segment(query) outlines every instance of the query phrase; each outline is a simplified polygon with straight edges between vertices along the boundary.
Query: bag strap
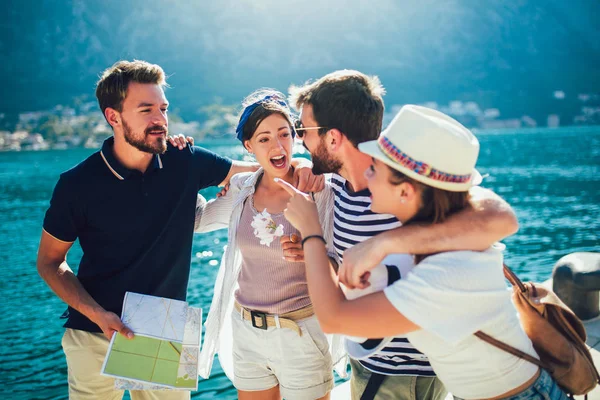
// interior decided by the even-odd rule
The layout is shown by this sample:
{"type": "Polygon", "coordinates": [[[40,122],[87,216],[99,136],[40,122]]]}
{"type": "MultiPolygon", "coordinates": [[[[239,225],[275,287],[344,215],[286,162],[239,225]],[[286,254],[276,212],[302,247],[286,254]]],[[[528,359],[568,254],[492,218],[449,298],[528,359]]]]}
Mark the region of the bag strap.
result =
{"type": "Polygon", "coordinates": [[[481,331],[478,331],[473,334],[480,339],[494,346],[519,358],[530,362],[552,373],[553,369],[547,364],[540,360],[535,358],[528,354],[505,343],[490,336],[481,331]]]}
{"type": "Polygon", "coordinates": [[[503,269],[504,275],[508,281],[513,285],[511,286],[517,286],[521,292],[525,292],[526,291],[526,287],[513,271],[505,264],[503,264],[503,269]]]}
{"type": "MultiPolygon", "coordinates": [[[[478,331],[473,334],[480,339],[494,346],[519,358],[530,362],[552,373],[553,369],[547,364],[540,360],[535,358],[528,354],[505,343],[490,336],[481,331],[478,331]]],[[[503,269],[506,279],[514,286],[518,287],[521,292],[525,292],[527,289],[520,279],[517,276],[506,264],[503,264],[503,269]]]]}
{"type": "Polygon", "coordinates": [[[360,398],[360,400],[374,400],[377,393],[379,389],[383,383],[386,378],[386,375],[375,373],[373,372],[368,381],[365,389],[363,393],[360,398]]]}

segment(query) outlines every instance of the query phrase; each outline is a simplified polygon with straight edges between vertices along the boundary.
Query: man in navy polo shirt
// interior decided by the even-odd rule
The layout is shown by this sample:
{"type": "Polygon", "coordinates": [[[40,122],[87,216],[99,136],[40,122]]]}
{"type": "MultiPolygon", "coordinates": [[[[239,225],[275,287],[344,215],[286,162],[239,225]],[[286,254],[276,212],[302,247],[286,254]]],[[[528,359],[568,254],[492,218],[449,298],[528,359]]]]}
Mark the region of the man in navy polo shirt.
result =
{"type": "MultiPolygon", "coordinates": [[[[105,71],[97,85],[96,94],[101,110],[114,132],[114,136],[106,140],[100,150],[73,168],[63,173],[55,187],[44,221],[37,263],[39,274],[59,297],[69,305],[65,333],[62,342],[68,365],[70,399],[103,399],[122,398],[123,392],[115,389],[113,379],[101,376],[100,371],[110,338],[116,332],[132,339],[133,333],[119,319],[125,292],[129,291],[181,300],[185,300],[188,283],[197,194],[200,189],[225,183],[235,173],[257,169],[254,164],[235,162],[198,147],[191,146],[182,151],[167,145],[168,122],[167,113],[168,103],[163,90],[166,85],[165,74],[160,66],[141,61],[120,61],[105,71]],[[67,252],[78,237],[83,253],[77,277],[66,262],[67,252]]],[[[132,399],[189,399],[189,392],[169,391],[131,391],[132,399]]]]}

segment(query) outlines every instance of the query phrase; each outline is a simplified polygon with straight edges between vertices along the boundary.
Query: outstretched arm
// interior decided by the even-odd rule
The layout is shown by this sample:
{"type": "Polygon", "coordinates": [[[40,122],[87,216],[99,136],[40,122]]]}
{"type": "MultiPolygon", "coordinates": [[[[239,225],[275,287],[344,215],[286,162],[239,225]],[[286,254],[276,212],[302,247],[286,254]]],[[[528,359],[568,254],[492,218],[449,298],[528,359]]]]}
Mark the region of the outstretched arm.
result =
{"type": "Polygon", "coordinates": [[[226,177],[218,186],[222,186],[226,185],[235,174],[246,172],[253,172],[257,171],[260,167],[259,163],[253,162],[248,162],[233,160],[229,172],[226,177]]]}
{"type": "MultiPolygon", "coordinates": [[[[310,239],[305,244],[305,263],[310,297],[323,332],[374,338],[379,337],[403,335],[421,328],[409,320],[392,305],[383,292],[378,292],[353,300],[347,300],[343,294],[334,271],[330,267],[324,244],[316,239],[310,239]]],[[[320,233],[315,228],[306,228],[302,234],[307,236],[320,233]]]]}
{"type": "MultiPolygon", "coordinates": [[[[295,186],[300,190],[304,192],[318,192],[324,189],[324,179],[323,175],[314,175],[312,172],[312,161],[302,158],[293,158],[291,164],[294,168],[294,178],[295,186]]],[[[229,172],[225,178],[218,186],[226,186],[235,174],[246,172],[256,172],[261,166],[255,162],[248,162],[233,160],[229,172]]],[[[168,137],[169,143],[181,151],[189,145],[194,146],[194,138],[190,136],[185,137],[184,135],[181,134],[168,137]]]]}
{"type": "Polygon", "coordinates": [[[345,251],[340,278],[351,287],[361,287],[357,278],[380,263],[386,255],[393,253],[418,254],[429,254],[447,251],[466,250],[481,251],[486,249],[496,242],[515,233],[518,229],[518,223],[514,212],[506,202],[492,191],[480,188],[472,188],[471,193],[473,207],[463,210],[453,215],[442,223],[423,226],[417,224],[402,227],[379,234],[375,237],[358,244],[345,251]]]}
{"type": "MultiPolygon", "coordinates": [[[[405,317],[393,306],[382,292],[376,293],[354,300],[347,300],[341,290],[335,273],[331,267],[325,244],[317,238],[309,238],[304,245],[306,271],[310,297],[320,324],[325,333],[340,333],[354,336],[373,337],[393,336],[414,331],[421,328],[405,317]]],[[[285,212],[286,217],[300,232],[303,238],[315,235],[322,237],[323,233],[320,225],[316,206],[309,196],[298,191],[284,181],[278,181],[292,196],[285,212]]]]}
{"type": "MultiPolygon", "coordinates": [[[[303,192],[318,192],[324,189],[324,175],[314,175],[312,172],[312,162],[302,158],[293,158],[291,164],[294,168],[294,182],[296,187],[303,192]]],[[[243,172],[254,172],[260,168],[259,164],[255,162],[246,162],[234,160],[227,176],[219,186],[225,186],[235,174],[243,172]]]]}

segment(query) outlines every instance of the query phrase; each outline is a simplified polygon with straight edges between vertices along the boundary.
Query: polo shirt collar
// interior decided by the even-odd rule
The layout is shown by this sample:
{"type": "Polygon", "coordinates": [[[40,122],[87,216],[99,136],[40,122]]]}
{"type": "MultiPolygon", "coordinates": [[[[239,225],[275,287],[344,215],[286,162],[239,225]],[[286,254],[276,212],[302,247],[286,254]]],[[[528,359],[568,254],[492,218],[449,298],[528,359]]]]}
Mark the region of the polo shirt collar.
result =
{"type": "MultiPolygon", "coordinates": [[[[100,154],[108,169],[112,172],[114,176],[120,180],[124,180],[131,176],[134,171],[127,168],[120,163],[114,155],[113,149],[114,147],[114,136],[112,136],[103,142],[102,148],[100,154]]],[[[157,169],[163,169],[163,164],[160,155],[156,154],[153,158],[146,173],[147,172],[157,169]]]]}

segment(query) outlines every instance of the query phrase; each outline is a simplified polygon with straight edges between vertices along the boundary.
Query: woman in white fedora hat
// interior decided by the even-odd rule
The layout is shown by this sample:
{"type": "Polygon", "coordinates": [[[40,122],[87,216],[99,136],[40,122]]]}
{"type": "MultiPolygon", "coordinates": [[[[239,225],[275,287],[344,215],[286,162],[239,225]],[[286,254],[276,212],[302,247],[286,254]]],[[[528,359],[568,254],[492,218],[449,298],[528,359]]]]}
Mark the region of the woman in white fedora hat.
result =
{"type": "MultiPolygon", "coordinates": [[[[342,292],[336,275],[328,268],[323,236],[313,201],[307,196],[281,181],[292,196],[284,215],[302,234],[310,294],[316,314],[325,332],[372,338],[406,334],[411,343],[428,357],[437,375],[456,398],[473,399],[567,399],[565,395],[548,373],[532,363],[505,352],[476,337],[474,333],[481,331],[538,359],[530,340],[521,327],[503,276],[502,246],[498,245],[481,252],[457,251],[415,256],[416,266],[404,277],[381,291],[353,300],[347,300],[342,292]]],[[[471,132],[455,120],[433,109],[409,105],[402,108],[390,125],[377,140],[360,144],[358,149],[373,157],[373,164],[366,172],[374,212],[394,214],[403,224],[432,224],[441,222],[452,214],[470,206],[469,189],[482,179],[475,169],[480,144],[471,132]]],[[[352,288],[368,286],[369,271],[346,270],[341,266],[338,280],[352,288]]]]}

